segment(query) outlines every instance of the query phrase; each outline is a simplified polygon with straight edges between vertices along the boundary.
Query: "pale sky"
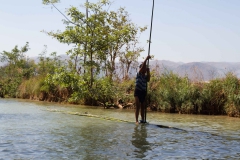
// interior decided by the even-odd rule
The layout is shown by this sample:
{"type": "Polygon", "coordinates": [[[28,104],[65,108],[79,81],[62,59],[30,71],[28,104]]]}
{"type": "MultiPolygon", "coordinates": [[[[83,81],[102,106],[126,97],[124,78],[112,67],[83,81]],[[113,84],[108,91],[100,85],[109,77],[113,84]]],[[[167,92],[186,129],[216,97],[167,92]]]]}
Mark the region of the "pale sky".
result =
{"type": "MultiPolygon", "coordinates": [[[[176,62],[240,62],[240,0],[155,0],[155,4],[152,35],[151,54],[155,55],[155,59],[160,60],[168,60],[176,62]]],[[[63,16],[54,8],[43,5],[41,0],[0,0],[0,52],[4,51],[10,51],[15,45],[22,46],[28,41],[31,48],[27,54],[30,57],[38,56],[44,48],[44,44],[48,46],[48,53],[56,51],[59,55],[64,54],[70,47],[60,43],[56,40],[41,32],[42,30],[51,31],[64,30],[65,26],[62,22],[63,16]]],[[[152,4],[152,0],[116,0],[110,9],[115,10],[121,6],[126,8],[133,22],[139,26],[148,26],[148,29],[140,36],[141,45],[146,50],[141,54],[141,58],[147,56],[148,52],[148,46],[147,41],[149,38],[152,4]]],[[[77,6],[83,4],[86,0],[62,0],[57,6],[63,13],[70,5],[77,6]]],[[[99,0],[88,0],[90,2],[96,2],[99,0]]],[[[85,14],[85,11],[82,7],[81,9],[85,14]]]]}

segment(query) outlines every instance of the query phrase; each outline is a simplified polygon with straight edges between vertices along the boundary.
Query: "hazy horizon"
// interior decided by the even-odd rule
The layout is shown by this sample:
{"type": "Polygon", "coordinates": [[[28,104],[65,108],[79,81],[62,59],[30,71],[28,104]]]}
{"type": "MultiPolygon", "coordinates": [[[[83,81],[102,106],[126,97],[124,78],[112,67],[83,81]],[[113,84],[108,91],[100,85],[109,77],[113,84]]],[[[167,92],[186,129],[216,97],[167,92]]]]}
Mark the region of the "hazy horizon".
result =
{"type": "MultiPolygon", "coordinates": [[[[167,60],[175,62],[181,62],[185,63],[194,62],[236,62],[240,61],[240,30],[240,9],[240,1],[236,0],[221,1],[217,0],[198,0],[194,1],[188,0],[155,0],[155,4],[153,22],[151,53],[158,60],[167,60]]],[[[63,44],[41,32],[42,30],[51,31],[64,30],[65,26],[62,22],[63,17],[54,7],[42,5],[42,0],[35,1],[31,0],[14,1],[14,3],[11,1],[0,0],[1,3],[0,8],[0,33],[1,37],[0,42],[0,52],[4,51],[10,51],[17,44],[20,48],[27,42],[29,42],[30,49],[27,54],[30,57],[38,56],[44,48],[44,44],[48,46],[48,53],[56,52],[60,55],[65,53],[70,47],[63,44]]],[[[148,26],[148,30],[141,35],[140,39],[141,45],[145,50],[141,55],[140,60],[148,55],[148,44],[151,16],[152,4],[152,0],[115,0],[109,10],[115,10],[121,6],[126,8],[130,15],[131,20],[139,26],[148,26]]],[[[55,4],[64,14],[69,5],[78,6],[86,2],[86,0],[61,0],[61,3],[55,4]]],[[[80,7],[80,10],[85,14],[85,9],[80,7]]],[[[96,2],[99,0],[89,0],[89,2],[96,2]]]]}

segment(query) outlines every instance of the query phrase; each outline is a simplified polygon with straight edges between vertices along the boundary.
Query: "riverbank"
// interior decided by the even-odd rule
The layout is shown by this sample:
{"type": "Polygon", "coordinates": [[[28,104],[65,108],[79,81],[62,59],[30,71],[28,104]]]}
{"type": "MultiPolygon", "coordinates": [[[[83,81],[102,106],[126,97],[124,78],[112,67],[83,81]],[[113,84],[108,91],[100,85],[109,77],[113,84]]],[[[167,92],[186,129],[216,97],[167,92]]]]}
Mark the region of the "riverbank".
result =
{"type": "MultiPolygon", "coordinates": [[[[12,98],[0,98],[0,100],[12,100],[22,102],[35,103],[41,105],[50,106],[54,106],[58,107],[55,109],[57,110],[59,106],[60,107],[79,108],[85,108],[87,107],[95,109],[112,110],[116,110],[116,111],[120,110],[125,111],[125,110],[127,111],[129,110],[133,112],[134,114],[135,110],[135,106],[131,104],[132,107],[125,107],[125,108],[110,106],[111,107],[106,107],[101,105],[97,106],[86,105],[78,104],[73,104],[65,102],[57,102],[41,101],[37,99],[30,99],[12,98]]],[[[178,113],[162,112],[158,110],[153,110],[148,107],[147,110],[149,114],[154,113],[158,113],[174,115],[182,115],[188,117],[186,116],[193,115],[200,116],[200,115],[204,116],[217,117],[215,116],[224,117],[229,117],[226,115],[221,115],[203,114],[190,114],[178,113]]]]}
{"type": "MultiPolygon", "coordinates": [[[[227,115],[231,117],[240,117],[240,94],[239,90],[240,86],[240,82],[237,77],[230,73],[226,75],[226,78],[212,80],[207,83],[205,82],[192,82],[186,77],[179,77],[178,75],[171,73],[160,75],[152,73],[150,82],[148,84],[148,88],[146,100],[149,110],[169,113],[211,115],[227,115]]],[[[134,79],[122,80],[118,79],[114,81],[107,77],[96,79],[91,87],[89,86],[89,82],[82,76],[66,72],[58,71],[60,72],[53,75],[48,74],[46,77],[36,77],[24,80],[18,85],[15,85],[13,89],[9,91],[7,89],[13,83],[3,83],[1,91],[4,91],[4,95],[8,95],[8,97],[14,97],[19,98],[53,102],[99,106],[107,108],[134,108],[134,85],[135,81],[134,79]],[[68,82],[64,81],[66,77],[70,78],[68,82]]]]}

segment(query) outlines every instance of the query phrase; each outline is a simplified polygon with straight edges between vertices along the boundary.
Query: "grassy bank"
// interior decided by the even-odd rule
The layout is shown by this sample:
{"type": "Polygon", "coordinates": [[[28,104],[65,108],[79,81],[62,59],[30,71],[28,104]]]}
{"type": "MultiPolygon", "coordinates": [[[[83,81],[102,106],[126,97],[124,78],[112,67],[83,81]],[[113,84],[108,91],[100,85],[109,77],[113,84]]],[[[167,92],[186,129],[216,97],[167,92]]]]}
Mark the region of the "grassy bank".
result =
{"type": "MultiPolygon", "coordinates": [[[[153,70],[151,79],[148,86],[147,102],[149,109],[169,113],[196,114],[221,115],[227,115],[233,117],[239,117],[240,113],[240,96],[239,92],[240,82],[236,76],[231,73],[226,74],[224,78],[212,80],[208,82],[192,82],[186,77],[181,77],[171,72],[163,74],[155,74],[153,70]]],[[[60,68],[59,71],[52,75],[49,74],[45,77],[36,77],[25,80],[20,84],[16,91],[16,98],[33,99],[42,101],[59,102],[75,104],[98,105],[109,107],[113,106],[118,107],[120,99],[123,106],[125,105],[134,103],[134,95],[133,97],[135,79],[125,80],[117,80],[113,81],[108,78],[96,78],[91,88],[88,80],[84,77],[69,73],[60,68]]]]}

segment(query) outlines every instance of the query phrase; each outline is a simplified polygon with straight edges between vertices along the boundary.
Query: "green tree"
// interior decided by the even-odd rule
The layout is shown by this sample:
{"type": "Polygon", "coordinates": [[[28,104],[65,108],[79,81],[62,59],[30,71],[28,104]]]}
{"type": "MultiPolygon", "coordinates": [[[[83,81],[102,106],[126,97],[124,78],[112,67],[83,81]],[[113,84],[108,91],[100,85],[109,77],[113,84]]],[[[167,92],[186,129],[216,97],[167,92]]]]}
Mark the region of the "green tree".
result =
{"type": "Polygon", "coordinates": [[[93,81],[93,74],[99,74],[102,67],[104,64],[104,68],[108,71],[107,77],[108,76],[112,79],[115,69],[115,63],[116,59],[120,57],[121,50],[126,45],[132,41],[136,40],[138,32],[140,29],[129,20],[129,16],[127,12],[124,8],[121,8],[116,11],[108,11],[108,9],[111,4],[110,0],[102,0],[97,3],[85,3],[84,7],[88,8],[90,16],[87,16],[76,7],[72,7],[67,10],[67,15],[71,18],[66,20],[65,21],[66,27],[65,31],[61,32],[45,32],[49,35],[64,43],[75,45],[75,47],[71,50],[68,53],[73,61],[72,65],[77,74],[82,73],[79,67],[83,67],[90,74],[91,78],[91,85],[93,81]],[[83,61],[85,55],[86,57],[86,61],[83,61]]]}
{"type": "Polygon", "coordinates": [[[33,75],[34,71],[35,64],[34,62],[29,60],[25,54],[29,49],[29,44],[27,41],[26,43],[23,47],[19,49],[17,45],[10,51],[6,51],[0,52],[0,61],[6,64],[4,65],[6,66],[1,67],[1,77],[2,89],[6,92],[4,93],[10,96],[14,97],[16,96],[16,92],[19,85],[23,79],[28,79],[33,75]]]}
{"type": "Polygon", "coordinates": [[[40,53],[38,58],[39,60],[36,71],[37,75],[46,76],[48,74],[53,74],[55,73],[55,69],[59,68],[60,67],[65,65],[63,61],[62,63],[60,59],[62,57],[58,56],[56,52],[52,52],[49,57],[48,55],[47,57],[47,47],[45,44],[44,49],[41,53],[40,53]]]}
{"type": "MultiPolygon", "coordinates": [[[[141,55],[139,54],[145,50],[141,47],[139,47],[137,46],[139,42],[136,34],[131,36],[136,36],[132,38],[132,40],[125,45],[125,50],[121,51],[119,57],[120,57],[119,59],[123,73],[123,79],[127,79],[130,77],[128,76],[130,68],[133,63],[137,63],[138,57],[141,55]]],[[[145,27],[143,28],[139,28],[140,32],[140,33],[146,30],[147,28],[145,27]]],[[[138,30],[138,28],[135,29],[138,30]]]]}
{"type": "Polygon", "coordinates": [[[132,61],[137,60],[138,57],[140,52],[143,51],[141,48],[130,50],[130,46],[137,47],[133,45],[136,44],[138,39],[137,35],[138,35],[139,31],[143,31],[146,30],[139,27],[137,27],[134,23],[133,24],[129,18],[129,14],[128,13],[124,8],[120,8],[117,12],[111,11],[108,15],[107,19],[108,25],[109,26],[107,29],[108,33],[107,37],[108,43],[108,55],[107,64],[110,78],[111,77],[112,77],[116,69],[115,62],[117,58],[123,60],[124,54],[126,58],[129,58],[129,61],[126,61],[127,66],[126,69],[129,69],[130,65],[132,61]]]}
{"type": "Polygon", "coordinates": [[[5,68],[5,69],[7,73],[8,77],[12,78],[16,76],[16,73],[22,73],[23,71],[22,69],[27,67],[27,56],[26,58],[25,54],[29,49],[28,41],[25,46],[23,46],[20,50],[16,45],[10,52],[6,51],[0,52],[1,57],[0,60],[2,62],[8,63],[7,64],[5,68]]]}

